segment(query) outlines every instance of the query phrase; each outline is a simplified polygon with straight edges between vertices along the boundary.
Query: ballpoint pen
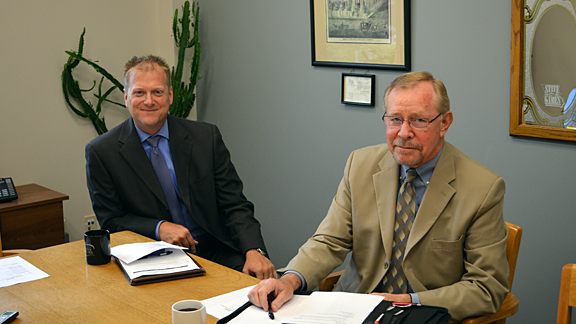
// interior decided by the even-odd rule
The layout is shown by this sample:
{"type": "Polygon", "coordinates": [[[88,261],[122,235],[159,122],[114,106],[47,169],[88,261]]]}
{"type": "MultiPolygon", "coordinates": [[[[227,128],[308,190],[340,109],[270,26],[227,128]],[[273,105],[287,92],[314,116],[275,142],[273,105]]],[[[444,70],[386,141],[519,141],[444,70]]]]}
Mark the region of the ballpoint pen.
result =
{"type": "Polygon", "coordinates": [[[158,251],[157,251],[145,256],[139,259],[145,259],[149,257],[162,256],[168,255],[173,253],[174,252],[169,250],[167,251],[163,249],[158,251]]]}
{"type": "Polygon", "coordinates": [[[380,316],[375,320],[374,324],[379,324],[379,322],[382,318],[384,315],[384,313],[380,314],[380,316]]]}
{"type": "Polygon", "coordinates": [[[250,301],[248,301],[240,307],[234,311],[229,315],[225,317],[220,319],[217,323],[218,324],[223,324],[227,323],[233,319],[241,313],[248,308],[253,305],[250,301]]]}
{"type": "Polygon", "coordinates": [[[268,315],[270,319],[274,320],[274,318],[275,318],[272,310],[271,303],[273,299],[273,293],[270,293],[268,296],[268,315]]]}

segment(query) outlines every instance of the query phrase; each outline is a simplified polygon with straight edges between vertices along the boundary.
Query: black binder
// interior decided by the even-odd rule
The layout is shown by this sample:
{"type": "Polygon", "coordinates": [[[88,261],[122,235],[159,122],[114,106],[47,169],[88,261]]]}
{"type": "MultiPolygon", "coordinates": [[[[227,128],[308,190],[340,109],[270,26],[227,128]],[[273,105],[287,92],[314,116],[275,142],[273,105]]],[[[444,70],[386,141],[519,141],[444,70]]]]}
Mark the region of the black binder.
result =
{"type": "Polygon", "coordinates": [[[153,275],[146,275],[134,278],[130,278],[122,263],[118,258],[114,256],[115,261],[121,269],[131,285],[133,286],[151,283],[187,278],[205,275],[206,273],[205,269],[188,254],[186,254],[199,268],[187,271],[182,271],[170,273],[153,275]]]}
{"type": "Polygon", "coordinates": [[[362,323],[363,324],[374,324],[377,319],[380,324],[445,324],[449,323],[451,316],[446,308],[442,307],[431,306],[416,304],[409,304],[405,306],[401,303],[392,303],[394,302],[384,300],[370,313],[362,323]]]}

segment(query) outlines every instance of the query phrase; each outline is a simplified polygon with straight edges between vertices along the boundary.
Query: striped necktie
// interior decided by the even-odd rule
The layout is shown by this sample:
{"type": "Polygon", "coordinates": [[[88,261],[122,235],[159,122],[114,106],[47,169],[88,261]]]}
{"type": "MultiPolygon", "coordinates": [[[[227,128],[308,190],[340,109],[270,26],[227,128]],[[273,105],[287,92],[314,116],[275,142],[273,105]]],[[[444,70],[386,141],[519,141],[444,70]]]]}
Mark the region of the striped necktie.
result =
{"type": "Polygon", "coordinates": [[[400,189],[397,200],[394,239],[394,245],[392,250],[391,267],[384,277],[383,282],[383,291],[389,293],[407,293],[407,281],[402,266],[407,240],[415,217],[416,201],[415,189],[412,182],[417,175],[416,169],[411,168],[406,171],[406,180],[400,189]]]}

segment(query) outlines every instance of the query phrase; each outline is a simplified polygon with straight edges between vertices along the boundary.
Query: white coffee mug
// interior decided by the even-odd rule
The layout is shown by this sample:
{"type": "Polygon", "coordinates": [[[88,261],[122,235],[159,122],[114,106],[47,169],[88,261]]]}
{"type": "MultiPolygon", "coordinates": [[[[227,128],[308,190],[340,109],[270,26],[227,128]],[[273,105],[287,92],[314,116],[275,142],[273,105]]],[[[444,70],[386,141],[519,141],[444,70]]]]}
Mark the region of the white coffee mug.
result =
{"type": "Polygon", "coordinates": [[[204,305],[201,301],[193,300],[185,300],[174,303],[172,306],[172,324],[206,324],[206,309],[204,305]]]}

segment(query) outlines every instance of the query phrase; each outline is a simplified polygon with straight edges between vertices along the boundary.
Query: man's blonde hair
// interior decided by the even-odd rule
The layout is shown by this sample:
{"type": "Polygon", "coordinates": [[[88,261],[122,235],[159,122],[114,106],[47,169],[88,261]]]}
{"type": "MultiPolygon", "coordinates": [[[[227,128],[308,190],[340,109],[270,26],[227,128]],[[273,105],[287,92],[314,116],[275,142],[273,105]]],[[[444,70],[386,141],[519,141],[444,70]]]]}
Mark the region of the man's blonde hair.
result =
{"type": "Polygon", "coordinates": [[[125,65],[124,70],[124,85],[125,89],[128,89],[130,85],[130,78],[133,71],[137,69],[145,71],[149,70],[153,70],[158,67],[164,71],[166,75],[166,84],[169,89],[171,86],[171,72],[169,66],[164,59],[158,56],[150,55],[139,57],[135,56],[128,61],[125,65]]]}
{"type": "Polygon", "coordinates": [[[383,102],[384,110],[385,112],[387,109],[389,94],[396,88],[410,88],[415,86],[419,82],[431,82],[434,87],[436,106],[440,113],[444,113],[450,110],[450,101],[445,86],[442,81],[433,77],[431,73],[423,71],[424,72],[413,72],[404,74],[395,79],[386,89],[383,102]]]}

